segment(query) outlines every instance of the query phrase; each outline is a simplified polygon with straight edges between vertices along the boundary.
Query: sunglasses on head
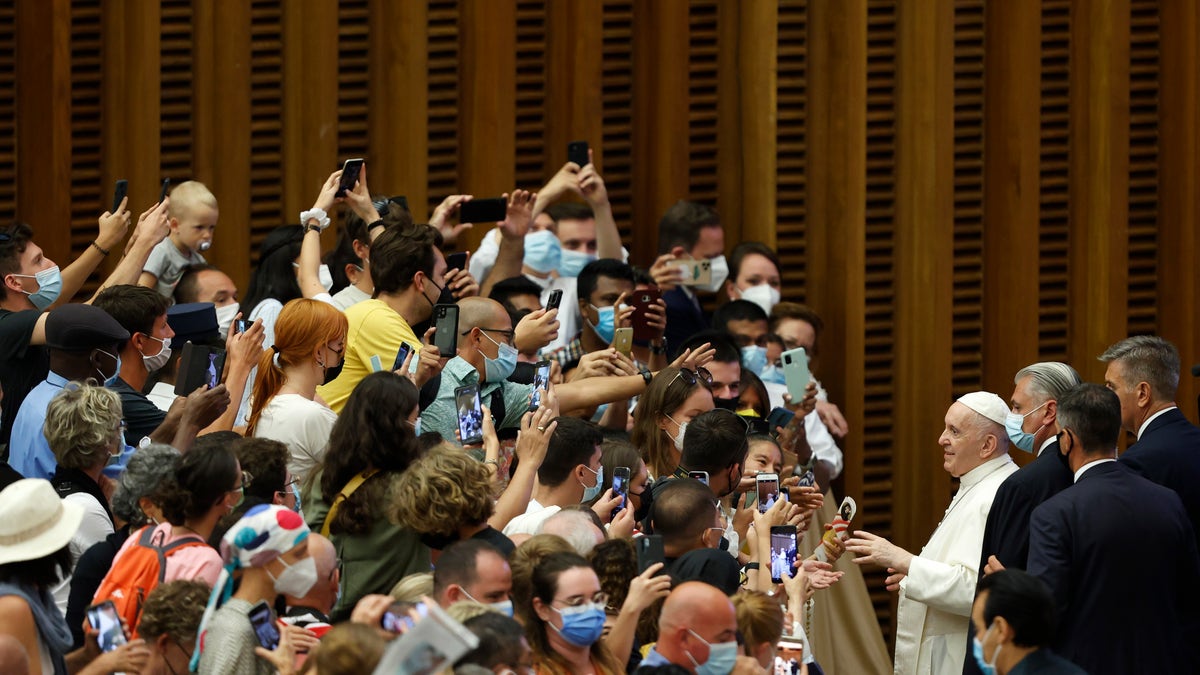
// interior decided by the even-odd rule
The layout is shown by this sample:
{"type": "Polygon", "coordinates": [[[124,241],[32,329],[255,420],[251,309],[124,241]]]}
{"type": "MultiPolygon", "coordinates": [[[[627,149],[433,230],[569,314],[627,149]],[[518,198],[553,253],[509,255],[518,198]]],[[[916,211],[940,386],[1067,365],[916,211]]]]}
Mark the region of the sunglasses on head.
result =
{"type": "Polygon", "coordinates": [[[694,386],[698,383],[702,384],[707,388],[711,388],[713,379],[711,373],[706,369],[702,367],[698,367],[693,371],[687,368],[680,368],[677,374],[670,384],[672,384],[677,379],[683,379],[688,386],[694,386]]]}

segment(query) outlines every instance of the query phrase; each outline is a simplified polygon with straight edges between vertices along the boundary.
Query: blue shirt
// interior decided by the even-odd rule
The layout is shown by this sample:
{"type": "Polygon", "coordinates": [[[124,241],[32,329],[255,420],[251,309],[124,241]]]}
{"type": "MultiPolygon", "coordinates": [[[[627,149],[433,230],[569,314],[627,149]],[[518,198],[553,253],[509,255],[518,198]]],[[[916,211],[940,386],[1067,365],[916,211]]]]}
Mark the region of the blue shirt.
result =
{"type": "MultiPolygon", "coordinates": [[[[421,414],[421,431],[436,431],[447,441],[454,442],[455,433],[458,428],[455,389],[466,385],[479,384],[479,375],[474,365],[457,356],[447,363],[442,372],[438,391],[435,399],[421,414]]],[[[519,384],[507,381],[482,383],[480,387],[480,400],[482,405],[488,405],[495,390],[501,389],[506,412],[504,420],[496,420],[495,428],[518,427],[522,416],[527,410],[533,390],[532,384],[519,384]]]]}
{"type": "Polygon", "coordinates": [[[671,662],[656,651],[656,648],[651,648],[644,659],[640,662],[639,667],[653,667],[671,664],[671,662]]]}

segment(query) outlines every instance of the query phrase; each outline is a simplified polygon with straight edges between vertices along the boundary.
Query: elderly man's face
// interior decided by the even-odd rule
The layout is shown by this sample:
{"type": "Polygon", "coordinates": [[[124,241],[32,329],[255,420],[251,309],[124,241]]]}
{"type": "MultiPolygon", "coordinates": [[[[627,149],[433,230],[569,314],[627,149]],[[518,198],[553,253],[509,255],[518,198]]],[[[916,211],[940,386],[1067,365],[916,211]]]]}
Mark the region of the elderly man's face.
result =
{"type": "Polygon", "coordinates": [[[982,429],[978,414],[961,403],[954,402],[945,415],[945,428],[938,441],[943,451],[945,470],[955,477],[960,477],[983,463],[984,459],[980,455],[986,440],[987,433],[982,429]]]}

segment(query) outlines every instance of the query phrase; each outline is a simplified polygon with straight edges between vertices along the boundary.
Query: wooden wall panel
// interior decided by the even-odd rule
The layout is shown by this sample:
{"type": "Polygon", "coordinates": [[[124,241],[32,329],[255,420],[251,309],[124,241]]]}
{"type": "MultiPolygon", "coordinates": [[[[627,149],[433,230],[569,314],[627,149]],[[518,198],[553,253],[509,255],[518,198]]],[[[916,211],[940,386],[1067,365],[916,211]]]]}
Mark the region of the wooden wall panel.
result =
{"type": "Polygon", "coordinates": [[[808,90],[807,0],[783,0],[778,4],[777,45],[777,90],[775,155],[776,161],[776,198],[775,211],[776,249],[782,261],[783,299],[805,303],[807,288],[806,232],[807,210],[807,144],[808,90]]]}
{"type": "MultiPolygon", "coordinates": [[[[337,35],[339,0],[311,0],[304,3],[284,3],[282,17],[283,79],[282,180],[282,213],[277,214],[279,224],[298,223],[300,212],[310,207],[328,175],[338,164],[339,96],[334,95],[343,81],[339,64],[339,42],[330,38],[337,35]]],[[[327,231],[322,237],[325,247],[333,245],[333,233],[327,231]]],[[[358,105],[353,113],[355,118],[366,115],[364,106],[358,105]]],[[[355,81],[365,82],[365,72],[354,75],[355,81]]],[[[365,56],[359,55],[359,61],[365,64],[365,56]]]]}
{"type": "MultiPolygon", "coordinates": [[[[557,166],[551,168],[550,154],[563,158],[559,165],[565,162],[566,142],[561,143],[562,147],[552,152],[548,145],[547,131],[551,128],[565,127],[564,120],[547,117],[548,90],[547,55],[547,8],[544,0],[518,0],[516,11],[516,77],[515,152],[514,183],[502,190],[509,193],[516,188],[536,191],[558,170],[557,166]]],[[[562,38],[572,39],[573,27],[562,26],[566,33],[562,38]]]]}
{"type": "MultiPolygon", "coordinates": [[[[621,232],[624,245],[633,253],[635,234],[657,230],[658,217],[635,221],[633,211],[633,138],[632,134],[633,50],[633,0],[604,0],[603,9],[602,64],[602,115],[603,173],[615,219],[621,232]]],[[[636,264],[649,265],[654,258],[637,254],[630,259],[636,264]]]]}
{"type": "Polygon", "coordinates": [[[373,191],[387,196],[406,195],[416,222],[423,222],[428,216],[428,161],[417,161],[429,155],[429,98],[412,92],[429,92],[429,8],[426,2],[391,2],[387,0],[369,0],[369,86],[368,135],[370,166],[368,177],[373,191]]]}
{"type": "Polygon", "coordinates": [[[282,190],[284,173],[283,154],[283,116],[284,112],[283,79],[284,54],[282,37],[283,25],[282,9],[278,3],[270,0],[251,0],[251,52],[250,99],[251,129],[250,204],[252,256],[251,268],[257,264],[262,239],[273,229],[286,222],[282,190]]]}
{"type": "Polygon", "coordinates": [[[1038,243],[1039,259],[1039,317],[1038,332],[1039,360],[1067,361],[1067,335],[1068,169],[1068,103],[1070,56],[1069,48],[1070,0],[1042,0],[1040,143],[1040,210],[1038,243]]]}
{"type": "MultiPolygon", "coordinates": [[[[982,388],[982,349],[984,313],[982,304],[985,261],[983,222],[983,168],[984,0],[952,0],[948,4],[952,12],[953,26],[952,90],[945,92],[945,104],[952,115],[952,123],[947,124],[953,135],[953,178],[946,177],[952,204],[953,238],[952,337],[952,388],[955,396],[982,388]]],[[[924,40],[924,26],[915,28],[914,39],[924,40]]],[[[939,217],[931,212],[930,219],[939,217]]]]}
{"type": "Polygon", "coordinates": [[[688,71],[687,75],[688,105],[687,127],[688,131],[687,163],[684,168],[689,184],[687,198],[717,208],[722,217],[722,224],[726,234],[726,247],[732,248],[741,223],[736,208],[728,209],[718,203],[718,30],[717,21],[718,9],[716,0],[691,0],[688,4],[688,71]]]}
{"type": "MultiPolygon", "coordinates": [[[[603,0],[576,0],[572,2],[545,2],[545,25],[540,28],[545,34],[546,125],[538,135],[546,145],[544,174],[551,177],[566,161],[566,145],[573,141],[586,139],[593,152],[593,159],[611,192],[610,180],[604,161],[603,123],[604,119],[604,68],[609,58],[597,58],[598,53],[603,56],[606,12],[603,0]]],[[[627,53],[623,62],[629,62],[627,53]]]]}
{"type": "MultiPolygon", "coordinates": [[[[428,4],[428,102],[427,177],[428,181],[427,208],[430,215],[445,196],[458,193],[460,184],[457,170],[459,149],[459,102],[458,98],[459,48],[458,0],[431,0],[428,4]]],[[[420,219],[420,215],[414,212],[414,218],[420,219]]],[[[412,208],[419,209],[410,201],[412,208]]]]}
{"type": "MultiPolygon", "coordinates": [[[[368,127],[371,71],[369,54],[370,12],[368,0],[339,0],[337,8],[337,94],[336,159],[331,165],[321,168],[326,176],[348,158],[362,157],[366,159],[369,168],[374,159],[370,154],[368,127]]],[[[376,189],[381,195],[393,195],[382,182],[376,189]]],[[[329,239],[325,246],[333,246],[333,233],[327,233],[323,236],[329,239]]],[[[312,190],[309,205],[316,192],[317,184],[312,190]]],[[[370,185],[370,170],[368,170],[368,185],[370,185]]],[[[334,220],[340,224],[340,217],[334,220]]]]}
{"type": "MultiPolygon", "coordinates": [[[[108,87],[115,72],[112,63],[103,55],[115,35],[99,1],[75,0],[71,4],[70,61],[71,173],[69,190],[63,194],[70,194],[70,256],[61,256],[71,261],[78,256],[96,237],[98,215],[111,207],[111,180],[105,173],[117,160],[107,152],[126,153],[128,175],[132,200],[155,189],[146,187],[158,174],[158,36],[129,36],[126,55],[146,59],[140,64],[130,64],[125,74],[126,82],[137,85],[123,91],[130,96],[146,100],[143,109],[135,111],[124,101],[124,110],[112,107],[121,89],[108,87]],[[114,134],[109,120],[130,135],[123,137],[114,134]],[[134,191],[135,180],[142,187],[134,191]]],[[[146,8],[126,4],[129,34],[136,30],[153,31],[151,20],[159,15],[157,7],[146,8]]],[[[90,295],[98,284],[95,277],[81,289],[80,298],[90,295]]],[[[113,265],[115,261],[105,260],[100,269],[113,265]]],[[[151,202],[156,195],[143,201],[151,202]]]]}
{"type": "Polygon", "coordinates": [[[16,216],[16,188],[17,184],[16,165],[16,95],[17,83],[16,60],[16,9],[12,1],[0,3],[0,227],[5,227],[12,223],[16,216]]]}
{"type": "MultiPolygon", "coordinates": [[[[187,0],[172,0],[161,4],[160,72],[161,82],[160,173],[165,177],[170,176],[174,185],[194,177],[193,158],[196,153],[193,147],[194,127],[193,114],[194,108],[192,79],[194,50],[193,39],[193,26],[195,22],[192,3],[187,0]]],[[[135,205],[130,205],[136,215],[142,210],[135,205]]],[[[151,199],[158,197],[156,192],[151,199]]]]}
{"type": "Polygon", "coordinates": [[[1129,104],[1128,251],[1128,327],[1127,334],[1154,334],[1157,326],[1157,260],[1158,156],[1159,148],[1158,125],[1159,75],[1159,4],[1157,0],[1130,0],[1129,104]]]}

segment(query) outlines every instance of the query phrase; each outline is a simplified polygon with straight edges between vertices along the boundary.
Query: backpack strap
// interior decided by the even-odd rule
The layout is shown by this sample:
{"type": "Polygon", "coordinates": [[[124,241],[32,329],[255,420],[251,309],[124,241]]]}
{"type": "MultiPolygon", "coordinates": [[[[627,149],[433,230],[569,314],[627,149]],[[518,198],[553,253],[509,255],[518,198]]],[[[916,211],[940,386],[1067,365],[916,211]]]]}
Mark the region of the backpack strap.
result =
{"type": "Polygon", "coordinates": [[[321,532],[322,536],[329,537],[332,522],[341,504],[363,484],[367,480],[378,473],[379,469],[369,469],[358,474],[347,483],[335,498],[328,511],[322,525],[321,532]]]}

